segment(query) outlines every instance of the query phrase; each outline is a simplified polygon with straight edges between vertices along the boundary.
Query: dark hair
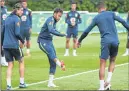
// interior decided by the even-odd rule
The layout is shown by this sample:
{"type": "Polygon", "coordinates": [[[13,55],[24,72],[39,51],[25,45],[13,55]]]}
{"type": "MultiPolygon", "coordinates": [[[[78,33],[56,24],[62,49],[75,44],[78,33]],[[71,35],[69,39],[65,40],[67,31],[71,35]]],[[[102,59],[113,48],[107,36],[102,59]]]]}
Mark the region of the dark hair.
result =
{"type": "Polygon", "coordinates": [[[55,8],[54,11],[54,13],[59,13],[57,12],[63,13],[63,10],[60,8],[55,8]]]}
{"type": "Polygon", "coordinates": [[[23,8],[23,7],[21,3],[16,3],[13,8],[14,9],[18,9],[23,8]]]}
{"type": "Polygon", "coordinates": [[[77,4],[77,2],[71,2],[71,4],[77,4]]]}
{"type": "Polygon", "coordinates": [[[97,5],[98,10],[99,9],[107,7],[106,6],[104,2],[99,2],[97,5]]]}

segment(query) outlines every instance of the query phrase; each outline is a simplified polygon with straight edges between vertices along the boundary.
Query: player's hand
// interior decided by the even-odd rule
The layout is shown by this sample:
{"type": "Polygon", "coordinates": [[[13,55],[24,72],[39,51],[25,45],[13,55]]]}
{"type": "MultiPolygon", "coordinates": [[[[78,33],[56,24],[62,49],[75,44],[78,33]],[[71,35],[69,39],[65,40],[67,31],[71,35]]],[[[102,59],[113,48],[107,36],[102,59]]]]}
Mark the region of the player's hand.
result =
{"type": "Polygon", "coordinates": [[[62,34],[62,37],[65,37],[66,35],[67,34],[62,34]]]}
{"type": "Polygon", "coordinates": [[[80,48],[81,46],[81,42],[80,44],[77,40],[77,48],[80,48]]]}

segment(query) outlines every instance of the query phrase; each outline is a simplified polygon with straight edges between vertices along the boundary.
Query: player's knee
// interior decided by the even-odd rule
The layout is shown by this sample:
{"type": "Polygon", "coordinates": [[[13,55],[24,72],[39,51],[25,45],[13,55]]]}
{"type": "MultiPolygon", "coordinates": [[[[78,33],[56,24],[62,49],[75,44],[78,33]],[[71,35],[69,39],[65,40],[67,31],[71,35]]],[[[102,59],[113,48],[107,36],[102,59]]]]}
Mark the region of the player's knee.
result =
{"type": "Polygon", "coordinates": [[[71,40],[66,40],[67,45],[70,41],[71,40]]]}

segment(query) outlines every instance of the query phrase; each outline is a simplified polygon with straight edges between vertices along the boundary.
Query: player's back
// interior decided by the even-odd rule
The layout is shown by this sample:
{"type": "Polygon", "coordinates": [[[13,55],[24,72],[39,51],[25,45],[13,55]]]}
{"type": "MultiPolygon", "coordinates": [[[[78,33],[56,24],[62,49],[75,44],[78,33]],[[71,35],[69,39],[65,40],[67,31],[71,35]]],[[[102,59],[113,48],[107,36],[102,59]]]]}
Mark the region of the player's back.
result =
{"type": "MultiPolygon", "coordinates": [[[[19,44],[17,43],[19,43],[17,38],[16,37],[16,33],[15,29],[16,23],[15,21],[19,20],[18,16],[17,16],[13,14],[12,14],[10,15],[9,15],[5,21],[4,28],[4,36],[3,47],[6,48],[18,48],[19,44]]],[[[19,26],[20,26],[20,25],[19,24],[19,26]]]]}
{"type": "Polygon", "coordinates": [[[96,23],[99,29],[101,36],[101,42],[104,43],[109,43],[114,42],[118,43],[119,42],[118,37],[116,26],[115,24],[114,13],[110,11],[102,11],[104,12],[99,13],[95,18],[96,23]]]}

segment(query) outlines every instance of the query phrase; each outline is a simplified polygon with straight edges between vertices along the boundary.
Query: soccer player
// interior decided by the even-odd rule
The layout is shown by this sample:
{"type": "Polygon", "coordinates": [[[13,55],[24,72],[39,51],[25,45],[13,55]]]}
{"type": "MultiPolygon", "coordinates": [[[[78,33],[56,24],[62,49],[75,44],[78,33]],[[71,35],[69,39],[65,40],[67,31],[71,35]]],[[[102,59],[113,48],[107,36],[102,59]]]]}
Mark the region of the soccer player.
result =
{"type": "Polygon", "coordinates": [[[79,39],[77,44],[79,48],[79,45],[80,47],[82,41],[95,26],[98,26],[101,36],[101,46],[100,63],[99,77],[100,81],[100,86],[99,90],[106,90],[110,88],[111,86],[110,82],[111,80],[112,75],[115,67],[115,61],[118,51],[119,43],[117,31],[115,23],[115,20],[119,22],[129,31],[129,25],[122,19],[113,12],[111,11],[106,11],[106,7],[104,3],[102,3],[102,2],[98,4],[98,10],[99,14],[96,16],[94,18],[91,23],[88,27],[83,33],[79,39]],[[110,63],[109,61],[108,74],[106,81],[104,83],[105,69],[106,65],[106,61],[109,57],[110,63]]]}
{"type": "MultiPolygon", "coordinates": [[[[3,26],[4,22],[7,17],[7,9],[5,5],[5,1],[3,0],[0,1],[1,9],[1,23],[0,21],[1,25],[1,33],[3,30],[3,26]]],[[[4,51],[2,47],[2,44],[1,47],[1,65],[4,66],[8,66],[8,64],[5,59],[4,51]]],[[[1,42],[2,42],[2,41],[1,40],[1,42]]]]}
{"type": "MultiPolygon", "coordinates": [[[[126,50],[125,53],[121,56],[128,56],[129,54],[129,33],[128,31],[127,42],[126,46],[126,50]]],[[[129,25],[129,12],[128,10],[127,22],[129,25]]]]}
{"type": "MultiPolygon", "coordinates": [[[[23,10],[23,15],[21,17],[21,28],[20,26],[21,30],[21,34],[24,40],[26,40],[26,45],[27,49],[26,52],[27,56],[30,56],[30,44],[31,46],[30,40],[32,28],[32,13],[30,9],[28,8],[27,7],[27,1],[26,0],[22,0],[22,5],[24,9],[23,10]]],[[[21,44],[21,48],[23,48],[22,42],[21,44]]]]}
{"type": "Polygon", "coordinates": [[[69,45],[70,41],[71,36],[73,39],[73,56],[77,56],[76,52],[77,44],[76,46],[77,41],[78,31],[78,23],[79,25],[82,21],[80,17],[80,14],[76,11],[77,3],[76,2],[72,2],[71,7],[71,11],[69,12],[68,13],[66,16],[65,22],[68,24],[67,30],[66,43],[66,48],[64,56],[69,56],[69,52],[70,44],[69,45]]]}
{"type": "Polygon", "coordinates": [[[24,81],[24,64],[23,53],[19,46],[19,39],[24,45],[24,40],[22,38],[20,34],[20,18],[18,18],[22,15],[23,11],[23,8],[21,4],[19,3],[18,3],[14,5],[14,9],[12,13],[6,18],[3,28],[2,37],[3,42],[2,43],[4,50],[6,61],[8,62],[7,75],[7,80],[6,78],[7,84],[7,90],[11,90],[12,86],[11,88],[11,81],[12,71],[14,64],[14,60],[17,60],[19,63],[19,67],[20,79],[20,83],[19,88],[25,88],[26,86],[25,82],[24,81]]]}
{"type": "Polygon", "coordinates": [[[53,34],[54,35],[62,37],[67,36],[64,34],[62,34],[56,30],[56,24],[60,19],[63,13],[63,10],[59,8],[56,8],[54,11],[54,12],[53,16],[49,17],[44,24],[38,37],[38,41],[39,47],[44,53],[46,53],[47,56],[50,64],[49,79],[48,83],[48,87],[58,87],[53,83],[54,75],[56,70],[56,66],[57,64],[60,68],[61,67],[62,70],[65,70],[65,66],[63,61],[59,61],[59,60],[56,55],[56,52],[54,46],[52,42],[53,38],[53,34]]]}

